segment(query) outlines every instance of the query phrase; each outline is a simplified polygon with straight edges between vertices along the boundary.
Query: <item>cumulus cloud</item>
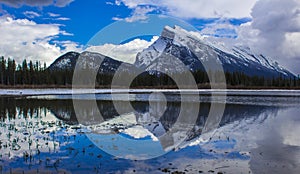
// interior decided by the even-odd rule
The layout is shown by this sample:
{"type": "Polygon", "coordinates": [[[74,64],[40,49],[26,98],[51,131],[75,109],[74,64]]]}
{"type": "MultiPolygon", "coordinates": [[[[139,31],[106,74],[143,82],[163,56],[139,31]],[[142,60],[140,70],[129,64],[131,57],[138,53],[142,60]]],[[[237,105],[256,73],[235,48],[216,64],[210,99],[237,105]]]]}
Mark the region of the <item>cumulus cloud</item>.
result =
{"type": "Polygon", "coordinates": [[[71,41],[67,40],[65,41],[61,41],[55,42],[60,45],[62,45],[60,46],[64,49],[61,50],[61,54],[62,53],[69,51],[74,51],[81,52],[83,50],[82,45],[81,47],[78,43],[71,41]]]}
{"type": "Polygon", "coordinates": [[[0,54],[6,57],[10,57],[15,59],[17,63],[21,63],[25,58],[34,61],[39,60],[48,64],[53,62],[57,57],[66,52],[72,50],[76,51],[80,51],[80,49],[76,43],[69,41],[62,42],[54,41],[56,37],[64,33],[59,27],[59,25],[53,24],[38,24],[33,21],[26,19],[14,19],[3,15],[0,19],[0,33],[2,42],[0,42],[0,54]]]}
{"type": "Polygon", "coordinates": [[[19,7],[24,5],[33,6],[46,6],[53,5],[59,7],[63,7],[71,3],[74,0],[0,0],[0,4],[5,4],[14,7],[19,7]]]}
{"type": "Polygon", "coordinates": [[[228,22],[228,18],[221,18],[215,22],[208,24],[201,30],[201,35],[210,36],[207,39],[219,42],[222,42],[227,45],[241,45],[250,47],[255,53],[262,54],[278,62],[283,66],[295,73],[300,75],[300,68],[299,70],[300,60],[300,1],[294,0],[288,0],[284,1],[278,0],[259,0],[253,7],[250,14],[251,21],[240,25],[234,25],[228,22]]]}
{"type": "Polygon", "coordinates": [[[166,0],[162,1],[152,0],[117,0],[115,5],[120,5],[122,3],[129,8],[134,9],[138,8],[140,6],[149,5],[157,7],[160,9],[163,8],[166,14],[178,17],[185,18],[207,18],[224,17],[241,18],[246,17],[250,17],[251,9],[254,5],[257,0],[249,0],[241,2],[240,0],[228,0],[224,1],[216,0],[200,0],[202,1],[188,0],[183,1],[181,0],[166,0]]]}
{"type": "MultiPolygon", "coordinates": [[[[131,16],[127,18],[127,21],[131,22],[131,19],[142,20],[146,18],[146,14],[150,13],[156,10],[160,13],[177,17],[189,19],[220,18],[221,20],[209,25],[205,26],[201,33],[208,36],[213,36],[224,37],[218,39],[227,43],[228,44],[236,44],[249,46],[253,51],[264,54],[272,58],[295,73],[300,73],[299,67],[300,59],[300,1],[296,0],[249,0],[241,2],[240,0],[229,0],[225,1],[215,0],[203,0],[199,1],[189,0],[184,1],[180,0],[166,0],[162,1],[152,0],[116,0],[115,5],[124,5],[133,10],[133,12],[131,16]],[[245,23],[240,26],[229,24],[231,23],[221,19],[240,18],[246,18],[244,17],[251,19],[251,22],[245,23]],[[146,6],[152,7],[149,11],[144,10],[143,15],[136,15],[138,10],[146,6]],[[237,37],[237,39],[226,39],[229,38],[234,38],[237,37]]],[[[114,18],[117,20],[122,20],[119,18],[114,18]]]]}
{"type": "Polygon", "coordinates": [[[259,0],[253,8],[251,13],[252,21],[246,24],[241,25],[237,30],[238,34],[238,41],[242,43],[246,44],[251,48],[258,52],[265,54],[273,58],[296,73],[300,73],[299,67],[300,51],[300,1],[294,0],[287,0],[283,1],[279,0],[259,0]],[[296,61],[298,63],[296,67],[295,65],[296,61]]]}
{"type": "Polygon", "coordinates": [[[106,44],[98,46],[92,46],[87,48],[86,50],[89,51],[97,52],[108,56],[113,58],[117,60],[123,61],[129,63],[133,63],[135,62],[137,53],[142,51],[142,50],[146,48],[156,41],[158,38],[158,36],[154,36],[151,40],[152,41],[148,41],[140,39],[135,39],[127,43],[118,45],[110,44],[106,44]]]}

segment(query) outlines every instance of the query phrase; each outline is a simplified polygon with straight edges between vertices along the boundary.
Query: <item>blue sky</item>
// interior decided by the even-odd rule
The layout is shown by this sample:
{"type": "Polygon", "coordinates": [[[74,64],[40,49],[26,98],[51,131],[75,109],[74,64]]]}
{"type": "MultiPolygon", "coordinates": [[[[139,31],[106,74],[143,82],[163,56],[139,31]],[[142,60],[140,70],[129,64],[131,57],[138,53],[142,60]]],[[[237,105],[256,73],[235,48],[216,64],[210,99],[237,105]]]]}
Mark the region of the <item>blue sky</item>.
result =
{"type": "MultiPolygon", "coordinates": [[[[57,24],[61,25],[61,29],[73,35],[72,36],[60,35],[56,40],[71,40],[78,43],[82,44],[86,44],[92,36],[96,34],[100,30],[106,26],[116,21],[114,18],[126,18],[132,14],[132,9],[131,9],[124,5],[114,5],[114,1],[94,1],[90,0],[84,1],[80,0],[76,0],[64,7],[59,7],[51,5],[43,7],[37,6],[35,7],[24,5],[18,8],[12,7],[8,5],[3,5],[2,8],[4,10],[9,14],[19,19],[26,18],[35,21],[36,23],[57,24]],[[36,12],[39,16],[31,15],[25,12],[36,12]],[[52,14],[54,16],[49,16],[52,14]]],[[[189,19],[181,19],[186,21],[194,26],[200,30],[206,27],[205,25],[216,22],[220,18],[201,18],[199,19],[193,18],[189,19]]],[[[238,19],[232,18],[227,21],[234,25],[239,25],[248,22],[252,19],[244,17],[245,18],[238,19]]],[[[148,14],[161,14],[161,11],[154,11],[148,14]]],[[[221,30],[220,34],[223,32],[221,30]]]]}
{"type": "MultiPolygon", "coordinates": [[[[170,16],[184,21],[198,29],[201,34],[215,38],[221,41],[232,42],[247,45],[257,52],[260,52],[270,57],[291,69],[296,71],[299,64],[300,30],[300,19],[299,15],[300,3],[296,0],[287,0],[283,2],[279,0],[248,0],[242,3],[238,0],[228,0],[224,2],[217,0],[188,0],[184,1],[180,0],[93,0],[6,0],[0,0],[0,34],[5,43],[0,44],[0,54],[14,58],[19,62],[25,57],[29,59],[44,61],[49,64],[58,56],[68,51],[82,51],[84,47],[93,36],[100,30],[117,21],[125,23],[133,23],[136,21],[143,21],[147,20],[149,14],[156,14],[170,16]]],[[[162,29],[156,27],[154,32],[157,36],[162,29]]],[[[150,42],[153,38],[145,36],[144,40],[150,42]]],[[[146,42],[141,42],[145,44],[140,46],[147,46],[146,42]]],[[[114,31],[117,36],[119,31],[114,31]]],[[[111,44],[117,44],[113,40],[111,44]]],[[[119,29],[121,34],[122,28],[119,29]]],[[[105,44],[106,41],[100,43],[105,44]]]]}
{"type": "Polygon", "coordinates": [[[113,17],[119,15],[127,16],[130,14],[130,10],[123,6],[117,6],[109,5],[104,1],[95,1],[89,0],[85,1],[79,0],[75,1],[64,7],[57,7],[52,5],[44,7],[32,7],[24,5],[19,8],[11,7],[7,5],[3,5],[2,8],[4,10],[8,13],[16,18],[26,18],[34,21],[38,23],[57,24],[62,24],[61,29],[69,33],[74,34],[71,36],[59,36],[58,40],[70,40],[83,44],[87,43],[90,38],[95,34],[102,28],[111,23],[114,22],[113,17]],[[37,12],[40,16],[32,18],[28,18],[28,16],[24,14],[27,11],[37,12]],[[49,13],[56,14],[60,16],[54,17],[50,17],[49,13]],[[54,20],[58,18],[67,18],[64,20],[54,20]]]}

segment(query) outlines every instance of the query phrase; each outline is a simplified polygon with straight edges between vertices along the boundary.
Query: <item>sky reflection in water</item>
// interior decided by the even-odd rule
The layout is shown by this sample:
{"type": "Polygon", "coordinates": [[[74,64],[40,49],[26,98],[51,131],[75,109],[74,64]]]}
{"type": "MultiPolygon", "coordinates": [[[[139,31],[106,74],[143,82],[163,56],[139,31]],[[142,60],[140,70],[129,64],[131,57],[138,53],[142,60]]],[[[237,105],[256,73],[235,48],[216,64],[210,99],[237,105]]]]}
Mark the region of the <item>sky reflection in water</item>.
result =
{"type": "MultiPolygon", "coordinates": [[[[122,115],[117,115],[109,98],[105,100],[98,101],[98,106],[105,120],[101,122],[95,118],[96,126],[88,122],[78,125],[71,100],[66,97],[59,98],[31,98],[26,100],[21,98],[0,98],[0,114],[1,118],[0,127],[0,171],[4,172],[15,171],[24,171],[81,172],[85,171],[105,173],[110,172],[131,173],[135,171],[142,173],[152,172],[157,173],[162,172],[185,171],[186,173],[207,172],[247,173],[250,171],[254,173],[298,173],[300,169],[300,117],[299,98],[295,97],[256,97],[257,103],[242,96],[230,97],[222,120],[220,125],[209,142],[201,142],[201,127],[203,127],[210,104],[202,101],[200,111],[196,126],[199,130],[195,130],[188,140],[180,144],[179,148],[160,156],[165,151],[157,137],[172,127],[180,106],[177,101],[169,102],[164,116],[159,119],[153,119],[149,113],[149,104],[145,101],[132,102],[133,107],[141,114],[127,113],[125,107],[122,115]],[[145,160],[129,160],[136,156],[145,156],[145,160]],[[150,156],[156,158],[146,159],[150,156]]],[[[83,108],[86,113],[90,108],[83,108]]]]}

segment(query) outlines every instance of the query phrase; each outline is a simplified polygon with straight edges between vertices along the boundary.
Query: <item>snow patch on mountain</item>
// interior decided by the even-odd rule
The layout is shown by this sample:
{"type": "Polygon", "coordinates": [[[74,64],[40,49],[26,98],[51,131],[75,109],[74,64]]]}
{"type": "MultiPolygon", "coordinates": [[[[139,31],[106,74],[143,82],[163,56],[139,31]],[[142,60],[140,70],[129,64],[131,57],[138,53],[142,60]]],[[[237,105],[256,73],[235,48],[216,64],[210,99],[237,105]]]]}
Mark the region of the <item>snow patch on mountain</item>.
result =
{"type": "Polygon", "coordinates": [[[70,66],[71,61],[68,57],[67,59],[64,59],[59,62],[58,62],[57,66],[61,68],[61,67],[65,67],[68,66],[66,67],[70,66]]]}
{"type": "Polygon", "coordinates": [[[152,134],[149,130],[144,128],[143,126],[137,125],[136,126],[128,128],[122,131],[122,133],[126,134],[136,139],[139,139],[144,138],[148,136],[150,136],[153,141],[158,141],[158,138],[152,134]]]}
{"type": "Polygon", "coordinates": [[[65,69],[70,69],[74,67],[72,66],[74,66],[77,59],[79,55],[79,53],[75,52],[69,52],[65,54],[56,59],[50,66],[49,68],[52,70],[65,69]]]}
{"type": "MultiPolygon", "coordinates": [[[[146,70],[158,66],[158,69],[163,69],[166,65],[168,70],[173,63],[169,59],[175,57],[179,59],[192,70],[201,69],[202,64],[205,62],[210,65],[218,64],[222,65],[225,71],[244,71],[250,75],[252,71],[256,75],[278,76],[279,74],[290,77],[294,75],[282,67],[278,63],[263,55],[254,53],[250,48],[237,45],[230,46],[220,42],[208,40],[198,32],[184,30],[184,29],[178,26],[171,27],[169,26],[165,26],[159,38],[150,46],[137,54],[135,65],[146,70]]],[[[172,67],[177,68],[174,64],[172,67]]]]}

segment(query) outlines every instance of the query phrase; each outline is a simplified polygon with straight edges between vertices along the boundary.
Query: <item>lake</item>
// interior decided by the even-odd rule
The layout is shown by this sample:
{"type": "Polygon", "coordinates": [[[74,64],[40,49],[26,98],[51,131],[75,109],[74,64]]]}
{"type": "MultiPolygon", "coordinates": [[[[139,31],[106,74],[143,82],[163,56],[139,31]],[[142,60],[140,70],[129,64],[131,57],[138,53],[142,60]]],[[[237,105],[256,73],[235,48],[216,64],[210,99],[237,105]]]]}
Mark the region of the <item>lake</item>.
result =
{"type": "Polygon", "coordinates": [[[187,92],[182,95],[173,91],[162,91],[152,94],[146,91],[136,91],[126,95],[121,93],[82,94],[72,95],[66,94],[54,95],[56,94],[28,96],[0,96],[0,173],[41,173],[45,172],[54,173],[80,173],[84,172],[95,173],[187,173],[300,173],[300,91],[229,91],[225,97],[221,90],[216,97],[212,97],[209,92],[202,91],[199,95],[193,92],[187,92]],[[222,112],[221,118],[215,116],[222,112]]]}

